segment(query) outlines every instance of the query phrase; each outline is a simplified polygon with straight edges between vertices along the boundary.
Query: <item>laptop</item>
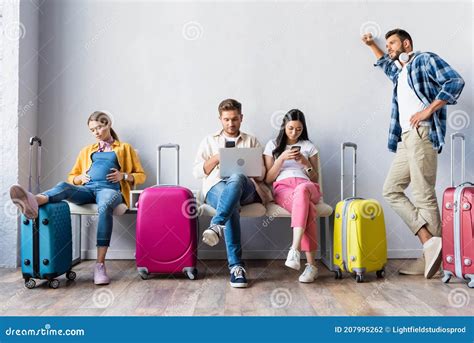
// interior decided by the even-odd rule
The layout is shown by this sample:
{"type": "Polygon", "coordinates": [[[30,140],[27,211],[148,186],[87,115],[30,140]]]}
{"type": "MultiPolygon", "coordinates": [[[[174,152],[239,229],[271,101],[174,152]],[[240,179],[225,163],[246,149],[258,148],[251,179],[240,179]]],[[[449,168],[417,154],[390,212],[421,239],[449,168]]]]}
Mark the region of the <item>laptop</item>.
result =
{"type": "Polygon", "coordinates": [[[249,177],[261,177],[262,173],[263,155],[262,157],[263,150],[260,146],[259,148],[219,148],[220,162],[220,178],[230,177],[232,174],[239,173],[243,174],[249,177]]]}

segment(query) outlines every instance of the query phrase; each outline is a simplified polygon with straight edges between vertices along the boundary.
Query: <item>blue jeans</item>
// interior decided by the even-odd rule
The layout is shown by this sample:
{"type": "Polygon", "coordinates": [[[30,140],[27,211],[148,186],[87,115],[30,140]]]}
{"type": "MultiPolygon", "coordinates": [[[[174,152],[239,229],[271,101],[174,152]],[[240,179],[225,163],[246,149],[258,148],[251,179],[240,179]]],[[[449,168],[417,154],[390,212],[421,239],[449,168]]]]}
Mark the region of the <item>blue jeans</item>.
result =
{"type": "Polygon", "coordinates": [[[216,209],[216,215],[211,219],[211,224],[225,225],[224,232],[229,268],[239,265],[244,266],[241,258],[242,252],[241,243],[240,206],[256,202],[262,202],[253,183],[249,178],[242,174],[234,174],[231,176],[221,181],[212,187],[207,194],[206,198],[206,202],[216,209]]]}
{"type": "Polygon", "coordinates": [[[65,182],[61,182],[53,188],[41,194],[47,195],[51,203],[59,202],[63,200],[67,200],[79,205],[91,203],[98,203],[98,210],[97,247],[109,247],[112,233],[113,221],[113,211],[116,206],[123,202],[123,200],[121,192],[116,190],[99,186],[92,182],[82,186],[76,186],[65,182]]]}

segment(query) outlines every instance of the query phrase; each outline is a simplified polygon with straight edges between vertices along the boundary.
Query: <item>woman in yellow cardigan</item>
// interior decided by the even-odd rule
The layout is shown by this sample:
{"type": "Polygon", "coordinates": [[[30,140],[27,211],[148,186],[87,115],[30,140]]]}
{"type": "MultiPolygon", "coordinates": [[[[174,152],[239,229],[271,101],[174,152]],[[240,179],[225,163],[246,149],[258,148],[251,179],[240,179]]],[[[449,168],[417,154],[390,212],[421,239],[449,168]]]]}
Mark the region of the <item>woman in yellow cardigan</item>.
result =
{"type": "Polygon", "coordinates": [[[77,204],[97,203],[99,214],[97,232],[97,261],[94,271],[94,284],[101,285],[110,283],[104,263],[107,250],[109,246],[112,232],[113,220],[112,216],[114,208],[125,202],[128,208],[130,190],[133,185],[141,184],[145,181],[146,176],[136,153],[130,144],[119,141],[118,136],[112,128],[110,117],[104,112],[96,111],[89,117],[87,122],[90,130],[98,142],[83,148],[79,154],[75,164],[68,176],[67,182],[62,182],[51,189],[40,194],[34,195],[28,192],[22,187],[18,185],[11,186],[10,195],[13,201],[28,218],[36,218],[38,214],[38,207],[49,202],[58,202],[62,200],[67,200],[77,204]]]}

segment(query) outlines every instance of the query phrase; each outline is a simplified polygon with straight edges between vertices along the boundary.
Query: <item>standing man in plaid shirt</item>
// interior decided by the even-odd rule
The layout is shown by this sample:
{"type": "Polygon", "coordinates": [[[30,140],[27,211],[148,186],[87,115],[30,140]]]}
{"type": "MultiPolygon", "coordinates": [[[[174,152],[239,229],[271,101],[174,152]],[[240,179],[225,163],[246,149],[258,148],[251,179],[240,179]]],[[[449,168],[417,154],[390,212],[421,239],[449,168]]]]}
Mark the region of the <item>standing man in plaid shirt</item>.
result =
{"type": "Polygon", "coordinates": [[[392,108],[388,144],[389,150],[396,153],[383,187],[383,196],[391,206],[423,244],[423,256],[398,271],[402,274],[415,275],[423,275],[429,279],[439,270],[441,262],[441,220],[435,190],[437,167],[437,156],[441,151],[445,141],[447,111],[446,105],[455,104],[464,86],[464,81],[458,73],[436,54],[428,52],[414,52],[412,39],[407,31],[400,29],[393,29],[385,35],[388,54],[384,53],[374,41],[371,34],[362,35],[362,41],[371,48],[377,59],[375,66],[380,67],[394,84],[392,100],[392,108]],[[412,188],[413,202],[403,193],[410,183],[412,188]]]}

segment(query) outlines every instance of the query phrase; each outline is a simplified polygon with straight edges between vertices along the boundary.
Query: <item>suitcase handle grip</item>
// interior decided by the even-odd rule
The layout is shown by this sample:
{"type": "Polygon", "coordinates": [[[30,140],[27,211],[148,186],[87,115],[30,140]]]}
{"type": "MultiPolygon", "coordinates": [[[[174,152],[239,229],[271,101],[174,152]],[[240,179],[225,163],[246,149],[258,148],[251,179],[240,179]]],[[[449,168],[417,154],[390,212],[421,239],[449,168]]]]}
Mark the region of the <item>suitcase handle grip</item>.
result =
{"type": "Polygon", "coordinates": [[[341,182],[341,200],[344,200],[344,150],[347,148],[353,148],[353,155],[352,176],[352,197],[356,197],[356,174],[357,152],[357,144],[352,142],[345,142],[341,144],[341,182]]]}
{"type": "Polygon", "coordinates": [[[179,170],[180,166],[179,159],[180,146],[177,144],[169,143],[167,144],[159,145],[157,149],[157,185],[161,185],[161,153],[162,149],[168,149],[168,148],[176,150],[176,185],[179,185],[179,170]]]}
{"type": "Polygon", "coordinates": [[[32,193],[32,168],[33,160],[32,162],[33,156],[33,147],[37,142],[37,149],[36,172],[36,188],[35,192],[38,193],[40,192],[40,184],[41,162],[41,158],[42,140],[37,136],[32,136],[34,137],[30,137],[29,143],[30,147],[29,152],[29,166],[28,187],[28,191],[32,193]]]}
{"type": "Polygon", "coordinates": [[[173,148],[177,150],[179,150],[180,146],[177,144],[168,143],[168,144],[159,145],[158,148],[159,150],[169,148],[173,148]]]}
{"type": "Polygon", "coordinates": [[[343,143],[342,144],[343,148],[350,147],[355,148],[353,149],[357,150],[357,144],[350,142],[345,142],[343,143]]]}
{"type": "Polygon", "coordinates": [[[35,136],[34,136],[30,138],[29,143],[32,147],[36,141],[38,144],[38,146],[42,146],[42,141],[39,137],[35,136]]]}
{"type": "Polygon", "coordinates": [[[454,179],[454,145],[456,137],[461,139],[461,183],[465,182],[465,135],[459,132],[458,132],[451,134],[451,147],[450,151],[451,157],[451,162],[450,160],[451,166],[450,174],[451,186],[453,187],[455,186],[454,179]]]}

